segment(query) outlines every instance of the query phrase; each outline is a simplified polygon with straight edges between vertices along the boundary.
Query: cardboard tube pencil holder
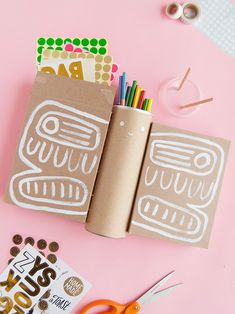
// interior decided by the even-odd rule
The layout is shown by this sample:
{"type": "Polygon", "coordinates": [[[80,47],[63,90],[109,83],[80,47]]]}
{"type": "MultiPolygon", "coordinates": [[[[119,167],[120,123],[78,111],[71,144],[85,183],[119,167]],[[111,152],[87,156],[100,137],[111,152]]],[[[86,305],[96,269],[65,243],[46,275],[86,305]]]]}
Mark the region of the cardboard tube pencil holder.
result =
{"type": "Polygon", "coordinates": [[[125,237],[131,212],[139,177],[147,140],[152,119],[151,113],[146,111],[124,106],[114,106],[105,146],[103,153],[89,212],[86,225],[86,229],[93,233],[108,237],[117,238],[121,238],[125,237]]]}

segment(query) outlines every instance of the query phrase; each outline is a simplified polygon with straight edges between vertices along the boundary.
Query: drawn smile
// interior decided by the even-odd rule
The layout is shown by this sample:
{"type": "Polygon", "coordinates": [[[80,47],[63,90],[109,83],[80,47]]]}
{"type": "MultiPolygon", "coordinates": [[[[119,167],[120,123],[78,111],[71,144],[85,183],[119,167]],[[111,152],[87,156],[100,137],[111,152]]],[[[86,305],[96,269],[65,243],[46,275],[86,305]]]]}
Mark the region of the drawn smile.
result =
{"type": "Polygon", "coordinates": [[[129,132],[128,130],[128,135],[131,136],[135,135],[134,134],[134,132],[129,132]]]}

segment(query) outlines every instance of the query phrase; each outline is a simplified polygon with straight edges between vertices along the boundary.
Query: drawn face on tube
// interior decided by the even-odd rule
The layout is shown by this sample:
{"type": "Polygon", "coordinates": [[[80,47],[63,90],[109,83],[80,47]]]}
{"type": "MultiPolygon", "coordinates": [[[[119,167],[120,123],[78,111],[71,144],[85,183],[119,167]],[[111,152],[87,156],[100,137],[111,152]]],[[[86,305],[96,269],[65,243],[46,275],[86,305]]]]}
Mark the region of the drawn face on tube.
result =
{"type": "Polygon", "coordinates": [[[144,125],[140,123],[136,123],[135,121],[130,121],[120,120],[119,122],[120,130],[119,128],[120,134],[120,136],[125,139],[128,140],[132,141],[134,136],[143,136],[145,137],[148,131],[144,125]]]}
{"type": "Polygon", "coordinates": [[[19,190],[18,198],[24,199],[27,203],[37,205],[37,203],[44,203],[46,207],[52,205],[63,207],[74,208],[81,207],[87,201],[88,191],[85,181],[86,176],[91,174],[98,162],[97,151],[100,145],[102,125],[108,122],[98,117],[52,100],[48,100],[43,102],[34,109],[26,124],[19,146],[19,156],[23,163],[31,169],[21,174],[17,174],[14,182],[19,188],[14,187],[12,191],[19,190]]]}
{"type": "Polygon", "coordinates": [[[211,141],[199,137],[178,133],[166,133],[152,133],[151,137],[150,160],[145,172],[145,187],[154,194],[144,195],[139,199],[138,206],[138,211],[141,217],[150,223],[154,231],[158,233],[172,238],[189,242],[196,242],[200,241],[204,234],[208,223],[208,214],[207,209],[215,197],[224,165],[224,152],[221,146],[211,141]]]}

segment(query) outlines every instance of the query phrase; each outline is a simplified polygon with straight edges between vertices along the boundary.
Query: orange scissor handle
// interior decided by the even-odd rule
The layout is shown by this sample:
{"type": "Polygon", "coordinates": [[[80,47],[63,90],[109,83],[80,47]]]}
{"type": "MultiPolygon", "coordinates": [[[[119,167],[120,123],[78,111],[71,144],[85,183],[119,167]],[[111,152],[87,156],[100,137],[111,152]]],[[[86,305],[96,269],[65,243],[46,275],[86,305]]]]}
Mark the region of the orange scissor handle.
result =
{"type": "Polygon", "coordinates": [[[88,314],[88,311],[98,306],[105,306],[105,305],[110,307],[110,310],[103,312],[98,313],[100,314],[112,314],[110,313],[117,314],[135,314],[139,312],[141,308],[139,304],[137,302],[133,302],[127,305],[120,304],[114,301],[105,299],[103,300],[97,300],[90,303],[85,306],[80,312],[80,314],[88,314]]]}
{"type": "Polygon", "coordinates": [[[102,300],[97,300],[90,303],[85,306],[80,312],[80,314],[89,314],[88,311],[98,306],[109,306],[110,308],[110,310],[103,312],[98,313],[100,314],[108,314],[112,313],[115,314],[119,314],[126,313],[124,312],[127,307],[126,305],[123,305],[111,300],[103,299],[104,300],[100,299],[102,300]]]}
{"type": "Polygon", "coordinates": [[[124,313],[125,314],[135,314],[139,312],[141,308],[139,304],[137,304],[139,303],[135,301],[127,305],[125,310],[124,313]]]}

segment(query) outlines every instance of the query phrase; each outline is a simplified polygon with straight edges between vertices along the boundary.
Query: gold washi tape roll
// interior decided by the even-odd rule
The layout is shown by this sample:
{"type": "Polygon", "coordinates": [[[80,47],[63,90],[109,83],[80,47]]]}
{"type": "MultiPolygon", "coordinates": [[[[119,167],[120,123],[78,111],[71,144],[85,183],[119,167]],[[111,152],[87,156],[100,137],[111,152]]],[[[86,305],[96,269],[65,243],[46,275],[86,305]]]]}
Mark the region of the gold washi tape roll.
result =
{"type": "Polygon", "coordinates": [[[183,10],[182,6],[178,3],[176,2],[174,2],[167,5],[166,10],[166,15],[170,18],[174,20],[177,20],[178,19],[182,16],[183,10]]]}
{"type": "Polygon", "coordinates": [[[193,23],[200,18],[201,13],[201,9],[199,5],[195,3],[188,2],[182,5],[182,10],[183,8],[182,14],[180,18],[181,21],[186,24],[191,24],[193,23]]]}

